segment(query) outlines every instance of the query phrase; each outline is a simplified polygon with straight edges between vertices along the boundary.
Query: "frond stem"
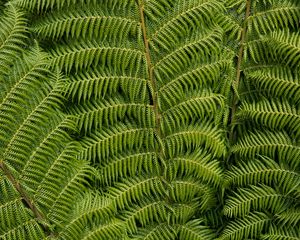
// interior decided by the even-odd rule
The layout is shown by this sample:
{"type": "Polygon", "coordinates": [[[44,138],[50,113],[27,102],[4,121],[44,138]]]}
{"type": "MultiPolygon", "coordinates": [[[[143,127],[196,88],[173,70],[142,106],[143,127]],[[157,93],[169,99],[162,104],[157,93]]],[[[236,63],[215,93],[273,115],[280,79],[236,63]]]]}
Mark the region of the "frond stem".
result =
{"type": "Polygon", "coordinates": [[[29,209],[31,210],[38,221],[41,225],[45,233],[50,233],[50,231],[49,227],[46,223],[48,222],[46,217],[36,206],[33,202],[30,197],[27,193],[23,188],[19,181],[15,178],[9,169],[6,165],[3,160],[0,160],[0,168],[4,174],[14,187],[16,190],[20,195],[29,209]]]}
{"type": "MultiPolygon", "coordinates": [[[[236,74],[236,78],[234,82],[235,86],[238,88],[240,81],[241,77],[241,73],[242,61],[244,56],[244,52],[246,39],[247,32],[248,30],[247,21],[250,16],[251,4],[251,0],[247,0],[246,5],[246,11],[243,26],[244,24],[242,31],[240,45],[238,54],[237,65],[236,74]]],[[[234,127],[235,127],[234,122],[235,115],[238,105],[238,94],[234,93],[232,102],[231,115],[229,124],[230,124],[229,142],[231,145],[234,140],[235,136],[234,127]]]]}
{"type": "Polygon", "coordinates": [[[151,86],[151,90],[154,110],[156,123],[156,133],[159,138],[162,139],[161,126],[160,128],[161,122],[161,115],[158,104],[158,97],[157,84],[155,80],[154,74],[154,70],[151,58],[150,48],[149,45],[149,41],[147,37],[147,33],[145,19],[144,9],[144,5],[143,0],[138,0],[139,10],[140,11],[141,25],[143,37],[145,48],[145,53],[148,70],[150,84],[151,86]]]}

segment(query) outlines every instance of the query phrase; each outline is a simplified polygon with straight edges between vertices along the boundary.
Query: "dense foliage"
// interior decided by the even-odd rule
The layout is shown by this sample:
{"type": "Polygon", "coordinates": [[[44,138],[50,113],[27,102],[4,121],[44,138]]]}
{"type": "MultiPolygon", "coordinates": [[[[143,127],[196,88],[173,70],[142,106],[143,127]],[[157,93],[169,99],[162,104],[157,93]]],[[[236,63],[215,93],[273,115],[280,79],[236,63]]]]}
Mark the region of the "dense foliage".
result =
{"type": "Polygon", "coordinates": [[[70,239],[129,240],[191,240],[300,239],[300,30],[300,2],[295,0],[44,0],[0,0],[0,240],[70,239]]]}

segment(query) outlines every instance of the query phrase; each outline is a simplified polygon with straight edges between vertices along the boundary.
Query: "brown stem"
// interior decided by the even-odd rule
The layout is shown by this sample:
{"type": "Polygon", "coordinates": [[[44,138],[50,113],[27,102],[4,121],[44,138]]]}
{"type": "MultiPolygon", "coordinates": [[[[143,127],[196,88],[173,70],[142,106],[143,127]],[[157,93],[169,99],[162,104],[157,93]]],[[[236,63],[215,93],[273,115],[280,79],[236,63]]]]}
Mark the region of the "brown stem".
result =
{"type": "Polygon", "coordinates": [[[3,161],[4,160],[0,160],[0,168],[4,174],[14,187],[16,190],[20,195],[24,201],[26,205],[33,213],[33,214],[40,223],[41,223],[42,227],[46,233],[49,233],[49,227],[44,223],[46,219],[46,217],[34,204],[31,200],[30,197],[25,190],[24,190],[19,181],[18,182],[9,169],[3,161]]]}
{"type": "Polygon", "coordinates": [[[159,138],[162,138],[161,127],[160,128],[161,120],[161,115],[158,104],[158,97],[157,84],[154,76],[153,67],[152,63],[151,58],[149,43],[147,36],[147,33],[145,21],[144,7],[143,0],[138,0],[141,22],[141,26],[145,48],[145,52],[147,65],[148,69],[149,79],[152,90],[151,89],[154,110],[156,123],[156,133],[159,138]]]}
{"type": "MultiPolygon", "coordinates": [[[[240,82],[241,76],[241,71],[242,61],[244,56],[244,52],[246,37],[248,28],[247,27],[247,19],[249,18],[250,14],[251,4],[251,0],[247,0],[246,5],[246,10],[245,17],[243,25],[244,25],[242,31],[240,45],[238,56],[237,67],[236,75],[235,84],[238,88],[240,82]]],[[[231,116],[230,121],[229,123],[231,127],[229,135],[229,141],[231,144],[234,140],[235,136],[234,127],[235,127],[234,122],[235,115],[238,105],[238,96],[234,93],[232,104],[231,116]]]]}

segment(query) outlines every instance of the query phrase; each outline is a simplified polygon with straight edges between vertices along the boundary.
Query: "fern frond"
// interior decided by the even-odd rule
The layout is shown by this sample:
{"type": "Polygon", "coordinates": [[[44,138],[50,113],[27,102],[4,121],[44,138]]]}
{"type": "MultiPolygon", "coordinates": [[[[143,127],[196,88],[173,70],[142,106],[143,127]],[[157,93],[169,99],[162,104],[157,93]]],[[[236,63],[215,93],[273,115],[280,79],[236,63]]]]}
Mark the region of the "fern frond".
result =
{"type": "Polygon", "coordinates": [[[217,20],[219,24],[226,33],[226,36],[230,39],[236,40],[240,40],[242,33],[243,29],[238,20],[232,16],[228,14],[219,14],[218,16],[218,20],[217,20]]]}
{"type": "Polygon", "coordinates": [[[59,239],[72,239],[76,240],[78,239],[82,239],[91,232],[95,231],[92,235],[94,234],[97,239],[103,239],[103,236],[108,235],[110,231],[116,231],[113,233],[117,235],[113,236],[116,238],[121,236],[121,234],[118,235],[121,231],[119,224],[115,225],[114,226],[115,222],[109,222],[115,212],[110,200],[99,195],[99,194],[91,192],[87,192],[82,199],[82,200],[77,203],[72,213],[69,218],[69,221],[59,233],[58,232],[59,239]],[[107,223],[112,225],[109,227],[104,225],[107,223]],[[98,226],[97,228],[93,229],[93,226],[98,226]]]}
{"type": "Polygon", "coordinates": [[[192,29],[196,29],[201,26],[200,23],[209,22],[215,18],[215,14],[219,12],[224,10],[223,6],[218,1],[212,0],[193,0],[191,1],[177,1],[173,7],[172,11],[167,12],[167,13],[159,18],[158,19],[157,14],[154,18],[150,12],[146,10],[147,15],[151,20],[158,21],[158,24],[156,24],[150,28],[150,39],[149,37],[150,46],[154,48],[161,48],[165,50],[169,50],[172,46],[177,45],[177,43],[180,39],[188,34],[192,29]]]}
{"type": "Polygon", "coordinates": [[[172,102],[169,100],[168,104],[170,104],[166,110],[162,112],[162,116],[166,119],[164,120],[169,124],[174,122],[173,126],[179,125],[187,119],[196,119],[203,118],[210,115],[215,113],[220,108],[224,107],[224,100],[222,94],[216,94],[209,90],[202,90],[201,92],[191,93],[190,96],[186,94],[185,99],[181,98],[180,101],[172,102]]]}
{"type": "Polygon", "coordinates": [[[219,44],[222,38],[222,33],[220,28],[214,28],[205,31],[193,34],[190,38],[186,39],[180,44],[154,62],[155,76],[158,81],[162,81],[161,79],[174,77],[176,73],[177,74],[181,73],[195,61],[201,57],[210,54],[217,53],[220,51],[219,44]]]}
{"type": "Polygon", "coordinates": [[[52,64],[59,67],[65,71],[66,73],[70,73],[73,68],[76,71],[88,68],[92,66],[98,66],[113,65],[118,66],[120,71],[124,71],[124,70],[129,68],[133,72],[141,68],[143,61],[144,56],[142,51],[136,48],[131,44],[121,44],[113,46],[110,44],[93,40],[88,41],[76,41],[67,45],[59,45],[51,52],[53,56],[52,64]]]}
{"type": "Polygon", "coordinates": [[[283,65],[291,67],[297,67],[299,64],[299,58],[300,52],[299,48],[300,44],[300,35],[296,32],[292,32],[287,29],[282,30],[277,30],[267,35],[261,36],[258,40],[256,39],[248,43],[248,47],[247,52],[248,50],[250,56],[256,63],[260,62],[269,63],[275,62],[280,63],[284,63],[283,65]]]}
{"type": "Polygon", "coordinates": [[[74,7],[68,9],[68,11],[60,10],[62,11],[56,11],[52,14],[47,15],[43,20],[38,22],[31,30],[44,38],[59,39],[64,36],[67,38],[77,38],[82,37],[90,39],[95,38],[101,39],[103,41],[117,41],[125,40],[132,36],[136,36],[139,29],[138,27],[139,23],[135,18],[135,16],[131,16],[131,12],[125,9],[121,9],[124,11],[110,11],[106,8],[100,7],[101,5],[92,8],[88,5],[84,5],[82,8],[74,7]]]}
{"type": "Polygon", "coordinates": [[[207,150],[212,152],[213,156],[222,156],[225,152],[225,147],[221,132],[218,128],[214,127],[213,128],[209,122],[203,122],[205,123],[187,126],[186,128],[182,128],[178,130],[172,134],[166,137],[165,142],[166,140],[167,149],[170,156],[175,156],[182,153],[195,147],[199,147],[203,146],[207,150]]]}
{"type": "Polygon", "coordinates": [[[295,133],[296,137],[300,134],[300,112],[295,106],[291,105],[286,101],[273,101],[263,100],[257,102],[253,104],[243,103],[240,110],[238,114],[241,118],[249,118],[255,122],[259,125],[260,124],[270,128],[274,130],[281,130],[285,128],[289,130],[291,133],[295,133]]]}
{"type": "Polygon", "coordinates": [[[294,228],[287,226],[282,227],[272,226],[268,232],[268,233],[262,235],[261,238],[263,240],[295,240],[300,239],[300,235],[298,230],[294,228]]]}
{"type": "Polygon", "coordinates": [[[222,176],[222,170],[218,161],[213,159],[211,155],[204,151],[199,150],[192,153],[187,153],[173,158],[171,163],[171,167],[178,177],[191,176],[200,180],[206,182],[215,186],[219,186],[221,182],[222,176]]]}
{"type": "Polygon", "coordinates": [[[293,227],[295,227],[299,226],[300,220],[300,208],[298,207],[299,208],[292,207],[283,212],[279,213],[275,215],[280,225],[285,226],[285,225],[293,227]]]}
{"type": "MultiPolygon", "coordinates": [[[[119,220],[117,219],[113,219],[100,226],[94,227],[85,232],[85,234],[81,236],[75,236],[78,237],[74,239],[78,240],[98,239],[101,240],[117,240],[124,236],[124,227],[123,223],[119,220]]],[[[70,240],[75,238],[69,238],[70,240]]]]}
{"type": "Polygon", "coordinates": [[[204,210],[202,209],[207,209],[212,205],[214,204],[214,193],[210,187],[206,185],[187,177],[182,179],[177,179],[171,183],[171,188],[169,194],[170,199],[178,203],[181,203],[190,202],[196,199],[201,202],[200,203],[198,209],[202,211],[204,210]]]}
{"type": "Polygon", "coordinates": [[[300,176],[297,172],[285,167],[280,165],[273,160],[269,158],[262,158],[258,160],[253,160],[246,162],[242,162],[233,167],[226,173],[225,178],[225,185],[230,186],[237,186],[244,187],[248,185],[256,185],[260,183],[272,186],[274,184],[278,186],[283,188],[286,193],[290,190],[300,185],[300,176]]]}
{"type": "Polygon", "coordinates": [[[225,58],[226,54],[223,60],[223,57],[217,57],[215,60],[211,57],[208,59],[203,58],[201,63],[197,62],[197,64],[187,67],[185,72],[178,74],[168,81],[164,78],[164,82],[159,88],[159,92],[161,99],[169,105],[172,106],[174,99],[181,99],[185,94],[187,92],[191,90],[197,91],[211,86],[215,86],[220,77],[220,71],[224,68],[229,64],[228,59],[225,58]]]}
{"type": "Polygon", "coordinates": [[[200,206],[200,202],[196,200],[198,200],[199,199],[195,199],[192,201],[183,203],[177,202],[169,206],[169,213],[168,220],[169,224],[177,226],[176,227],[177,232],[179,230],[179,226],[184,224],[192,218],[198,213],[198,207],[200,206]]]}
{"type": "Polygon", "coordinates": [[[126,118],[131,118],[135,119],[137,123],[141,126],[145,126],[149,127],[154,126],[154,116],[152,106],[146,104],[135,102],[129,102],[125,100],[121,96],[117,96],[109,99],[107,101],[103,100],[99,101],[93,101],[91,100],[81,105],[75,106],[67,111],[78,119],[76,122],[78,127],[81,132],[89,133],[93,130],[96,130],[104,126],[108,126],[126,118]]]}
{"type": "Polygon", "coordinates": [[[7,144],[8,139],[17,128],[20,122],[24,121],[27,113],[35,109],[44,96],[43,91],[38,92],[36,99],[32,99],[30,95],[31,91],[38,91],[38,89],[49,89],[49,83],[45,80],[49,71],[49,66],[47,66],[48,61],[46,55],[42,53],[36,48],[16,62],[6,78],[0,95],[0,108],[1,114],[0,118],[1,128],[0,132],[7,144]],[[24,113],[17,118],[14,116],[20,112],[24,113]],[[25,110],[23,106],[24,103],[27,107],[25,110]]]}
{"type": "Polygon", "coordinates": [[[300,6],[292,1],[286,0],[282,1],[273,1],[271,8],[266,8],[260,11],[256,12],[248,18],[249,34],[253,34],[253,31],[260,34],[266,34],[274,30],[290,27],[296,29],[299,25],[300,13],[300,6]]]}
{"type": "MultiPolygon", "coordinates": [[[[8,4],[4,11],[3,17],[1,13],[0,30],[1,28],[0,35],[0,78],[8,72],[12,64],[17,57],[22,51],[26,44],[27,36],[27,21],[25,17],[23,12],[12,4],[8,4]]],[[[0,82],[2,86],[2,79],[0,82]]]]}
{"type": "Polygon", "coordinates": [[[284,160],[288,163],[293,167],[297,167],[299,163],[300,151],[300,147],[294,145],[291,139],[287,133],[278,131],[279,132],[265,131],[256,131],[255,133],[251,133],[241,138],[235,146],[233,146],[232,151],[244,157],[254,158],[260,155],[264,155],[274,159],[278,154],[278,159],[284,160]]]}
{"type": "Polygon", "coordinates": [[[259,237],[265,228],[269,225],[270,221],[270,219],[266,214],[259,212],[255,212],[257,213],[252,213],[242,219],[238,219],[234,221],[229,222],[227,226],[225,228],[219,239],[222,240],[232,239],[233,240],[253,238],[259,237]]]}
{"type": "MultiPolygon", "coordinates": [[[[292,32],[288,30],[283,30],[281,31],[276,31],[271,34],[271,44],[274,44],[273,48],[276,52],[276,56],[280,59],[280,61],[286,63],[284,64],[292,67],[297,66],[298,66],[300,61],[300,37],[299,33],[295,32],[292,32]]],[[[298,7],[298,14],[299,14],[298,18],[300,18],[300,7],[298,7]]]]}
{"type": "Polygon", "coordinates": [[[159,162],[155,152],[142,152],[138,153],[132,153],[124,154],[116,156],[108,162],[102,164],[99,168],[100,184],[104,185],[110,185],[115,182],[121,179],[138,175],[142,174],[143,172],[150,173],[159,173],[160,169],[159,162]]]}
{"type": "Polygon", "coordinates": [[[154,149],[155,145],[153,129],[149,128],[145,128],[122,124],[119,124],[111,128],[104,129],[100,132],[93,133],[89,136],[82,138],[82,144],[84,149],[81,154],[81,158],[90,160],[94,162],[100,162],[104,159],[111,157],[118,153],[122,152],[122,150],[138,149],[144,147],[149,150],[154,149]]]}
{"type": "Polygon", "coordinates": [[[68,85],[68,89],[67,96],[71,97],[73,101],[79,102],[82,101],[84,102],[89,100],[94,97],[95,98],[101,98],[107,95],[117,94],[118,90],[129,96],[130,101],[138,100],[144,102],[146,98],[147,90],[147,79],[125,73],[121,74],[116,71],[99,68],[94,69],[90,70],[79,73],[70,77],[70,82],[68,85]]]}
{"type": "Polygon", "coordinates": [[[147,177],[149,178],[141,177],[135,177],[128,179],[124,179],[124,181],[116,184],[115,187],[109,188],[108,192],[109,196],[114,202],[118,208],[123,209],[128,206],[134,203],[140,202],[143,197],[155,197],[159,199],[159,196],[163,196],[165,189],[163,183],[159,177],[155,176],[153,177],[147,177]]]}
{"type": "Polygon", "coordinates": [[[44,233],[43,230],[38,223],[37,219],[31,217],[31,213],[23,204],[22,198],[14,188],[13,184],[5,177],[3,176],[1,171],[0,176],[0,238],[4,240],[23,239],[29,238],[38,240],[44,237],[44,233]]]}
{"type": "Polygon", "coordinates": [[[234,192],[234,196],[230,196],[227,200],[224,209],[224,214],[230,217],[244,217],[250,213],[250,211],[261,211],[267,209],[275,213],[285,210],[288,206],[289,201],[288,197],[272,188],[265,185],[255,186],[251,186],[248,188],[240,188],[234,192]]]}
{"type": "MultiPolygon", "coordinates": [[[[56,9],[67,9],[72,6],[77,5],[81,7],[85,5],[92,5],[92,6],[99,2],[95,1],[97,0],[62,0],[64,1],[58,0],[16,0],[16,4],[30,11],[34,11],[35,10],[39,12],[56,9]]],[[[121,7],[132,6],[135,2],[132,0],[125,1],[121,0],[117,0],[113,2],[112,2],[108,0],[103,0],[102,2],[109,6],[113,8],[117,6],[121,7]]]]}
{"type": "Polygon", "coordinates": [[[292,72],[292,69],[288,67],[274,67],[270,68],[265,68],[260,70],[254,71],[247,71],[247,77],[248,81],[256,87],[260,91],[265,94],[269,94],[274,97],[283,97],[288,99],[293,102],[298,103],[300,99],[300,84],[299,75],[292,72]]]}
{"type": "Polygon", "coordinates": [[[166,208],[166,203],[162,201],[154,201],[156,200],[151,201],[147,200],[146,202],[142,202],[137,206],[129,207],[128,210],[124,211],[123,216],[121,217],[124,222],[126,223],[129,234],[133,234],[138,232],[138,228],[142,227],[142,228],[147,226],[152,223],[159,222],[166,222],[168,214],[166,208]]]}
{"type": "Polygon", "coordinates": [[[135,240],[175,240],[176,236],[176,231],[173,227],[166,223],[161,223],[159,224],[147,226],[146,228],[140,230],[132,239],[135,240]]]}
{"type": "Polygon", "coordinates": [[[203,224],[202,220],[198,219],[197,219],[189,221],[185,224],[180,226],[179,235],[180,239],[183,240],[200,240],[205,239],[209,240],[216,239],[216,235],[214,231],[208,227],[203,225],[203,224]]]}

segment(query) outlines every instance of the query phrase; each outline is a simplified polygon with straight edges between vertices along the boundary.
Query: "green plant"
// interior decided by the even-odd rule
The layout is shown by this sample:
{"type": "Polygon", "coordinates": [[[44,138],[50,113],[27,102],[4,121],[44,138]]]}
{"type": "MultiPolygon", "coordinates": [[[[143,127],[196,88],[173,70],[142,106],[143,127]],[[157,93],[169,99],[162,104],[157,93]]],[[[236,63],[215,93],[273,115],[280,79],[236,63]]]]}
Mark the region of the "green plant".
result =
{"type": "MultiPolygon", "coordinates": [[[[6,197],[0,204],[0,217],[20,227],[19,239],[136,239],[152,240],[245,239],[299,239],[300,217],[299,213],[300,181],[299,169],[300,155],[299,136],[300,130],[299,97],[299,43],[300,3],[296,0],[113,0],[64,0],[14,0],[7,5],[0,33],[0,85],[3,102],[0,106],[1,176],[6,185],[0,185],[3,192],[11,188],[20,207],[25,210],[34,227],[12,220],[12,210],[6,214],[6,197]],[[61,195],[61,202],[52,200],[61,195]],[[64,183],[68,190],[61,190],[64,183]]],[[[0,229],[0,239],[17,239],[3,225],[0,229]]]]}

